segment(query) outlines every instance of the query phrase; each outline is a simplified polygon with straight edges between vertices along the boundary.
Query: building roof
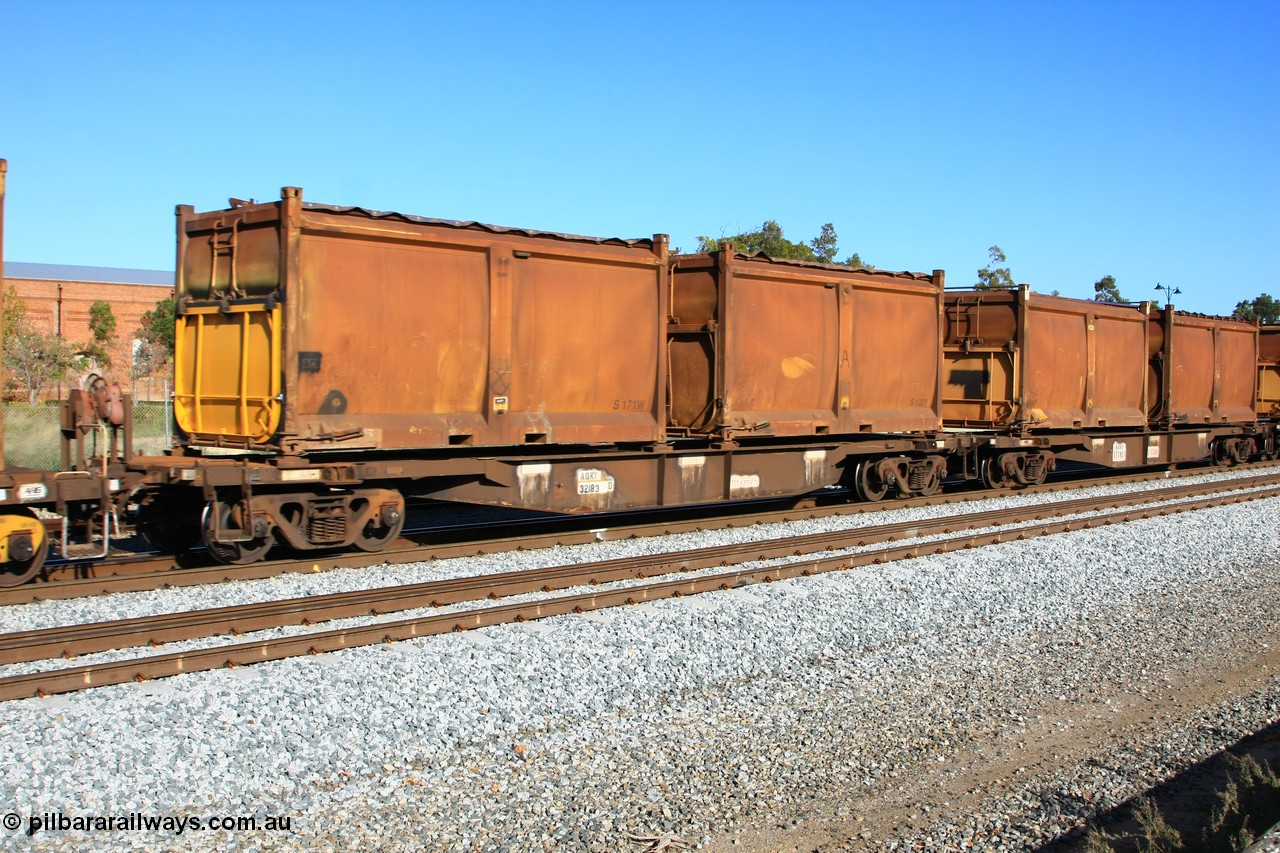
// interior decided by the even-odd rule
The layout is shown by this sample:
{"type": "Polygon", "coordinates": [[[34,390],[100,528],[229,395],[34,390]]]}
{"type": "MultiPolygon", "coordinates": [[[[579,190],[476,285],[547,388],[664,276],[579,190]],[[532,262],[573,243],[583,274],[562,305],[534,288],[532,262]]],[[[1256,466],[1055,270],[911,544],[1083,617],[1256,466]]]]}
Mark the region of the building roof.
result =
{"type": "Polygon", "coordinates": [[[19,279],[53,281],[68,281],[153,285],[173,288],[174,284],[173,271],[133,269],[70,265],[14,262],[4,262],[4,275],[5,279],[19,279]]]}

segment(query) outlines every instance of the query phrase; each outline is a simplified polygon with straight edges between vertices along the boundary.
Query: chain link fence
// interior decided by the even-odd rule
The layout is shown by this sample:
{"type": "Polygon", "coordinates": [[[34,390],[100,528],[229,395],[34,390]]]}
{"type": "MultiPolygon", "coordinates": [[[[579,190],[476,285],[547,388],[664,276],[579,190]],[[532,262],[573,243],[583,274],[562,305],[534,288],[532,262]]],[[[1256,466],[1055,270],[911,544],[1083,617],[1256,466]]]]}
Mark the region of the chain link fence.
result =
{"type": "MultiPolygon", "coordinates": [[[[4,403],[4,466],[54,470],[61,469],[61,405],[55,401],[33,407],[23,403],[4,403]]],[[[135,401],[133,408],[133,445],[136,454],[149,455],[160,454],[170,446],[174,432],[171,404],[166,393],[164,399],[153,401],[135,401]]],[[[86,441],[91,455],[101,452],[102,432],[94,432],[86,441]]]]}

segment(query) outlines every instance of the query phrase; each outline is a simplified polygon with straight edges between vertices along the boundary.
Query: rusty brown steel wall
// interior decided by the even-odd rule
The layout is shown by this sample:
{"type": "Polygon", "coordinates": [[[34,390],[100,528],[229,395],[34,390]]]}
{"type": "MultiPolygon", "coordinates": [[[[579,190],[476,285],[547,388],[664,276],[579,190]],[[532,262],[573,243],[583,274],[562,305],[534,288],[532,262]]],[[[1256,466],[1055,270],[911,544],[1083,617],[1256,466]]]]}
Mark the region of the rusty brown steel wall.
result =
{"type": "Polygon", "coordinates": [[[940,429],[940,316],[942,275],[887,273],[771,260],[763,256],[746,256],[725,248],[710,254],[680,256],[672,260],[672,315],[669,327],[671,428],[692,434],[785,436],[933,430],[940,429]]]}
{"type": "Polygon", "coordinates": [[[1272,325],[1264,325],[1259,328],[1259,343],[1256,411],[1259,417],[1273,418],[1280,414],[1280,326],[1272,325]]]}
{"type": "Polygon", "coordinates": [[[1259,336],[1257,325],[1223,318],[1197,316],[1152,308],[1149,314],[1152,337],[1161,339],[1162,347],[1152,358],[1151,374],[1159,389],[1153,418],[1176,426],[1221,423],[1247,423],[1256,419],[1259,336]]]}
{"type": "Polygon", "coordinates": [[[949,293],[944,295],[944,328],[943,419],[948,426],[965,427],[1009,426],[1017,413],[1016,399],[1020,393],[1015,350],[1021,315],[1019,296],[1014,290],[949,293]]]}
{"type": "Polygon", "coordinates": [[[1248,324],[1222,325],[1219,330],[1219,384],[1217,396],[1217,411],[1225,422],[1239,423],[1253,421],[1256,415],[1256,376],[1250,368],[1256,366],[1258,350],[1258,332],[1256,326],[1248,324]]]}
{"type": "MultiPolygon", "coordinates": [[[[665,439],[664,322],[668,297],[665,235],[642,241],[597,241],[303,204],[300,191],[286,187],[281,202],[202,214],[180,208],[180,302],[209,305],[228,297],[230,302],[283,301],[284,315],[280,346],[284,412],[277,436],[286,450],[369,448],[394,449],[522,444],[655,442],[665,439]]],[[[269,347],[241,348],[252,355],[246,372],[261,374],[269,347]]],[[[228,414],[215,422],[232,434],[239,428],[228,414]]],[[[205,318],[208,341],[218,320],[205,318]]],[[[194,349],[196,335],[180,336],[194,349]]],[[[227,342],[223,358],[239,345],[227,342]]]]}
{"type": "Polygon", "coordinates": [[[1088,402],[1098,426],[1134,426],[1143,424],[1146,419],[1148,389],[1146,384],[1147,371],[1143,356],[1149,346],[1146,337],[1147,326],[1139,310],[1116,306],[1114,311],[1105,308],[1093,314],[1094,336],[1092,383],[1088,402]]]}
{"type": "Polygon", "coordinates": [[[1140,308],[1034,294],[1026,287],[1017,290],[960,292],[946,294],[946,394],[943,417],[950,426],[1006,427],[1019,423],[1031,428],[1062,429],[1143,425],[1146,421],[1147,367],[1147,322],[1140,308]]]}
{"type": "Polygon", "coordinates": [[[1028,294],[1026,304],[1028,317],[1024,351],[1024,406],[1032,423],[1052,427],[1142,426],[1146,421],[1145,388],[1146,325],[1142,312],[1134,307],[1028,294]]]}

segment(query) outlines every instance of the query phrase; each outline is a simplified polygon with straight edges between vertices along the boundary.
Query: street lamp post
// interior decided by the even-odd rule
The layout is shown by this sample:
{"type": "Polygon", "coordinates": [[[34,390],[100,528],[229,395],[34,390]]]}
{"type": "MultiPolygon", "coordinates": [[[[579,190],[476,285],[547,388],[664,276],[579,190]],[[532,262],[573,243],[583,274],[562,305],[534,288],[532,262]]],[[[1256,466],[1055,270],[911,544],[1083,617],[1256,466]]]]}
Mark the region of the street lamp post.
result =
{"type": "Polygon", "coordinates": [[[1166,296],[1166,307],[1169,307],[1172,303],[1172,296],[1181,294],[1181,290],[1176,287],[1157,283],[1155,286],[1155,290],[1164,292],[1166,296]]]}

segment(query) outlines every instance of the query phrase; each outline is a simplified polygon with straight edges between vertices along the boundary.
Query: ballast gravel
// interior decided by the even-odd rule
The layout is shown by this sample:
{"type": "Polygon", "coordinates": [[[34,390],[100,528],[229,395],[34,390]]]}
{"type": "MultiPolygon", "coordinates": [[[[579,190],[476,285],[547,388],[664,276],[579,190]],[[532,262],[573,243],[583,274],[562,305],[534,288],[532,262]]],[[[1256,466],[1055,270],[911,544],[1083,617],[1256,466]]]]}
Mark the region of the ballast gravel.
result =
{"type": "MultiPolygon", "coordinates": [[[[853,529],[895,522],[928,520],[967,511],[954,503],[880,511],[861,512],[781,523],[731,527],[639,539],[607,539],[592,544],[493,554],[479,557],[323,571],[307,574],[290,574],[257,580],[50,601],[0,608],[0,633],[194,610],[488,574],[577,562],[613,559],[767,539],[853,529]]],[[[1163,489],[1173,485],[1189,485],[1257,477],[1257,470],[1239,469],[1132,484],[1102,483],[1065,492],[1009,493],[975,502],[971,512],[1040,505],[1067,500],[1163,489]]]]}
{"type": "MultiPolygon", "coordinates": [[[[1091,816],[1280,717],[1280,678],[1203,713],[1203,726],[1156,718],[1124,744],[1087,743],[1088,762],[1073,771],[1027,772],[974,813],[950,814],[945,804],[923,803],[909,824],[863,837],[858,828],[869,803],[912,800],[910,787],[927,768],[949,772],[969,750],[995,747],[1017,757],[1029,727],[1077,725],[1054,710],[1085,705],[1104,718],[1111,695],[1162,698],[1180,674],[1196,668],[1229,670],[1257,656],[1273,638],[1280,546],[1275,521],[1280,500],[1268,500],[714,594],[43,699],[0,704],[0,804],[7,812],[0,844],[20,850],[124,849],[525,850],[641,851],[673,836],[708,850],[736,850],[763,833],[778,833],[783,846],[752,849],[820,849],[784,844],[809,822],[846,840],[827,849],[1029,849],[1077,829],[1091,816]],[[135,814],[154,817],[254,816],[255,830],[27,831],[30,816],[81,820],[135,814]],[[272,817],[289,817],[289,829],[265,830],[272,817]]],[[[412,578],[452,570],[441,563],[403,570],[412,578]]],[[[361,574],[344,570],[305,578],[307,585],[361,574]]],[[[861,517],[869,524],[899,519],[898,512],[861,517]]],[[[506,571],[525,556],[489,558],[506,571]]],[[[24,617],[5,612],[5,630],[17,630],[24,617]]],[[[156,609],[182,609],[175,594],[156,609]]]]}

